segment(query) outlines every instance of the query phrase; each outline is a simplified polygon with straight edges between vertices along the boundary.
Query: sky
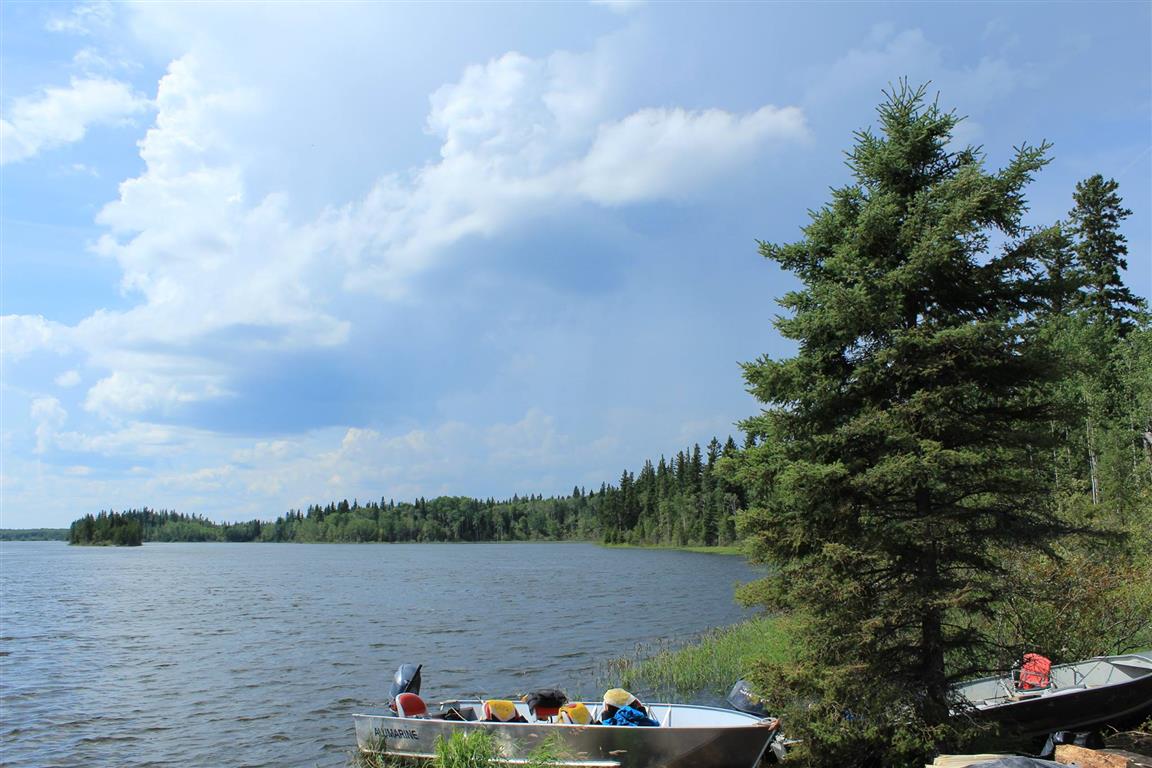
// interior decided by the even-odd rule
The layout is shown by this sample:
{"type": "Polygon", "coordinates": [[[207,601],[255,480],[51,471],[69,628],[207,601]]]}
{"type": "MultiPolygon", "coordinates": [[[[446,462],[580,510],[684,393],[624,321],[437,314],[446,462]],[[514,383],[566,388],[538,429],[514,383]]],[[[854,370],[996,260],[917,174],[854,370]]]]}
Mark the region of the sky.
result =
{"type": "Polygon", "coordinates": [[[757,253],[757,241],[795,242],[809,214],[851,179],[843,155],[894,81],[928,82],[941,106],[964,116],[954,143],[982,145],[989,168],[1001,168],[1020,144],[1052,141],[1051,162],[1028,189],[1028,224],[1047,225],[1067,215],[1075,183],[1097,172],[1117,180],[1128,208],[1129,287],[1152,296],[1152,3],[1128,3],[165,3],[5,3],[0,16],[0,527],[63,527],[85,513],[145,506],[224,520],[269,519],[314,503],[459,495],[499,498],[597,487],[652,458],[740,431],[735,423],[759,410],[742,382],[740,363],[793,349],[775,332],[776,299],[797,283],[757,253]]]}

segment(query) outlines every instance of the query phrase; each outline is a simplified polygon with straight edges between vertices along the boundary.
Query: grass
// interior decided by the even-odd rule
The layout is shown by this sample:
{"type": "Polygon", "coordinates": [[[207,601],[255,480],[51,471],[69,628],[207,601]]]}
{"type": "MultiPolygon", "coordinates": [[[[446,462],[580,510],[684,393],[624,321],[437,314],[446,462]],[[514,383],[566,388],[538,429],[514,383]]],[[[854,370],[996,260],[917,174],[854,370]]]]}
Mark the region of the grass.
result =
{"type": "MultiPolygon", "coordinates": [[[[352,757],[349,768],[415,768],[419,766],[434,768],[495,768],[503,756],[499,743],[493,734],[486,730],[474,729],[465,732],[454,732],[448,739],[438,738],[435,745],[435,757],[429,763],[413,759],[400,758],[357,751],[352,757]]],[[[524,768],[545,768],[558,764],[567,758],[563,742],[559,737],[550,737],[541,742],[523,764],[524,768]]]]}
{"type": "Polygon", "coordinates": [[[735,681],[748,674],[754,661],[785,662],[794,657],[789,621],[784,616],[756,617],[742,623],[708,632],[691,644],[681,647],[638,646],[633,657],[607,662],[603,673],[606,680],[634,691],[644,691],[647,696],[670,697],[704,694],[720,697],[726,694],[735,681]]]}
{"type": "Polygon", "coordinates": [[[496,764],[496,760],[501,756],[501,750],[494,736],[486,730],[474,730],[469,732],[454,732],[448,739],[438,738],[435,745],[436,757],[433,761],[434,768],[487,768],[496,764]]]}

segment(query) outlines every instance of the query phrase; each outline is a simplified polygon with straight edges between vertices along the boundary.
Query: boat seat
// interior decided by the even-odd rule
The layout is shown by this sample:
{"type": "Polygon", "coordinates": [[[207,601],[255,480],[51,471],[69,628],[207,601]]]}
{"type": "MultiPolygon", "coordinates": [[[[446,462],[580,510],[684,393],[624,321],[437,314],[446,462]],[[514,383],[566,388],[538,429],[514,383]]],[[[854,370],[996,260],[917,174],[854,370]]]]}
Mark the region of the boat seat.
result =
{"type": "Polygon", "coordinates": [[[566,724],[583,725],[587,725],[593,722],[593,717],[586,705],[580,702],[576,702],[565,705],[559,709],[558,722],[566,724]]]}
{"type": "Polygon", "coordinates": [[[420,718],[427,717],[428,711],[426,704],[421,697],[414,693],[406,692],[398,695],[395,701],[397,713],[402,717],[420,718]]]}
{"type": "Polygon", "coordinates": [[[509,700],[493,700],[484,701],[484,715],[483,720],[486,722],[508,722],[523,723],[528,721],[518,712],[514,703],[509,700]]]}

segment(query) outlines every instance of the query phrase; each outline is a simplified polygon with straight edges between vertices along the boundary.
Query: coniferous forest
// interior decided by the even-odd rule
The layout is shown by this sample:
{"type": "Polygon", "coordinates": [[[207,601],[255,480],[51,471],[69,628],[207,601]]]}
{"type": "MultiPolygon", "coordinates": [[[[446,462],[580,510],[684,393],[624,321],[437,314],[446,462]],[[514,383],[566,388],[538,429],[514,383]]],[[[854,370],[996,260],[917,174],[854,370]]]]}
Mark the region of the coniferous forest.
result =
{"type": "Polygon", "coordinates": [[[131,512],[122,513],[102,511],[99,515],[87,515],[71,525],[68,539],[70,544],[89,545],[140,546],[143,541],[141,516],[137,513],[131,512]]]}
{"type": "Polygon", "coordinates": [[[728,545],[736,541],[735,514],[744,502],[737,486],[717,472],[720,459],[736,455],[737,445],[730,437],[724,445],[714,438],[703,451],[698,444],[677,453],[671,460],[646,461],[639,472],[623,471],[617,485],[606,483],[591,491],[577,487],[567,496],[518,495],[502,500],[449,496],[398,502],[387,499],[376,501],[343,500],[287,512],[273,521],[217,523],[201,516],[146,508],[87,515],[72,524],[69,541],[74,544],[111,544],[153,542],[436,542],[558,540],[589,540],[615,544],[694,546],[728,545]]]}

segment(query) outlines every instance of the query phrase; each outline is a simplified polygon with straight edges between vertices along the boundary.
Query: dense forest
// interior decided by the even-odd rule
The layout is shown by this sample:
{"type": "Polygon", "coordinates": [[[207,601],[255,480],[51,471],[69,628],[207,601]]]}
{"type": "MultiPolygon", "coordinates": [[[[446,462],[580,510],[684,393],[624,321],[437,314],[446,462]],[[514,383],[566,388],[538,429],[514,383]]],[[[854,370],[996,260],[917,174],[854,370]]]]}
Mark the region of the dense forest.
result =
{"type": "Polygon", "coordinates": [[[74,545],[140,546],[143,542],[141,521],[138,514],[101,511],[99,515],[87,515],[71,524],[68,542],[74,545]]]}
{"type": "Polygon", "coordinates": [[[504,500],[446,496],[409,502],[344,500],[291,511],[273,521],[217,523],[200,516],[146,508],[88,515],[72,524],[70,542],[76,544],[113,544],[128,536],[125,521],[133,523],[142,541],[165,542],[447,542],[470,541],[580,540],[647,545],[724,545],[736,541],[735,514],[744,501],[737,486],[717,473],[718,461],[737,452],[737,446],[730,437],[724,445],[714,438],[703,451],[698,444],[677,453],[671,460],[646,461],[639,472],[623,471],[617,485],[606,483],[591,492],[578,487],[565,497],[517,496],[504,500]]]}
{"type": "Polygon", "coordinates": [[[36,528],[34,529],[0,529],[0,541],[67,541],[69,537],[69,529],[61,528],[36,528]]]}

